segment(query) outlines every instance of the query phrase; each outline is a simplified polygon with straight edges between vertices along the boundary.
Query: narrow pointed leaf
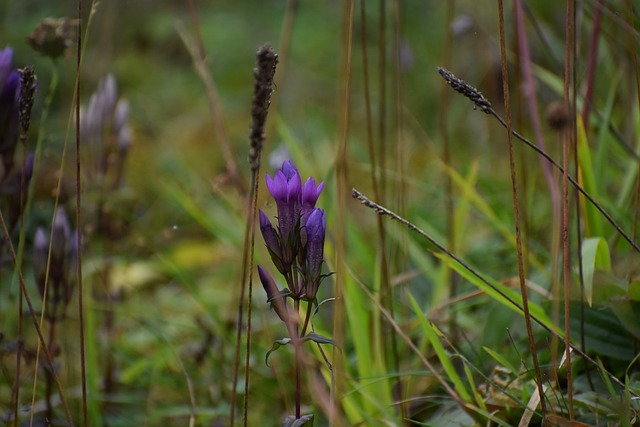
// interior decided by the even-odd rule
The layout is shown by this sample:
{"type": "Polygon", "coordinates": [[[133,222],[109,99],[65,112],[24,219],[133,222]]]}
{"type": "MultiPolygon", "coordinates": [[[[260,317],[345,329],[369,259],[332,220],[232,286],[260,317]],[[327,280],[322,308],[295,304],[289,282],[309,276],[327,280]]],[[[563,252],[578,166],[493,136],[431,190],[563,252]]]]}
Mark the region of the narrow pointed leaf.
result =
{"type": "Polygon", "coordinates": [[[333,339],[325,337],[324,337],[313,332],[310,332],[302,339],[306,341],[311,341],[315,342],[319,344],[330,344],[335,346],[338,347],[336,343],[333,339]]]}
{"type": "Polygon", "coordinates": [[[291,342],[291,338],[283,338],[279,340],[275,340],[271,349],[266,353],[265,358],[265,363],[268,367],[268,359],[270,355],[270,354],[279,349],[279,348],[288,344],[291,342]]]}

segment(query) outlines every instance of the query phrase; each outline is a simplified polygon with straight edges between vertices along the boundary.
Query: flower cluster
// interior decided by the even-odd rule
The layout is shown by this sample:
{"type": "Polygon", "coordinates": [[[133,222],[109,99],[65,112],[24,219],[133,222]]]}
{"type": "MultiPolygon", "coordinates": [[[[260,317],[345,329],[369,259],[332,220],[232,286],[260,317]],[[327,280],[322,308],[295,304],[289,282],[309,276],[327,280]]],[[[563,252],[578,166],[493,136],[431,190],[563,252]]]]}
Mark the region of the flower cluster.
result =
{"type": "Polygon", "coordinates": [[[113,75],[109,74],[101,80],[96,91],[91,96],[88,104],[80,109],[80,123],[82,143],[86,146],[83,150],[85,165],[84,171],[86,175],[84,181],[91,203],[85,204],[85,217],[94,219],[88,222],[89,227],[84,230],[89,236],[95,233],[113,239],[124,235],[127,225],[128,210],[134,201],[129,198],[124,183],[125,166],[129,150],[132,144],[132,132],[129,123],[129,113],[130,109],[128,101],[119,97],[117,83],[113,75]]]}
{"type": "Polygon", "coordinates": [[[114,76],[110,74],[99,83],[98,90],[91,96],[88,107],[82,107],[80,114],[80,124],[83,141],[88,144],[88,151],[92,158],[88,160],[93,165],[88,172],[94,184],[102,185],[105,190],[112,190],[120,187],[122,182],[123,165],[131,144],[131,130],[128,124],[129,105],[126,100],[118,99],[118,90],[114,76]]]}
{"type": "Polygon", "coordinates": [[[13,160],[15,148],[18,140],[19,128],[19,105],[21,88],[19,71],[13,68],[13,52],[12,48],[8,47],[0,51],[0,152],[4,167],[4,177],[7,176],[13,166],[13,160]]]}
{"type": "Polygon", "coordinates": [[[266,179],[267,187],[276,202],[277,210],[277,227],[274,227],[266,214],[260,210],[260,227],[266,245],[274,265],[286,281],[288,288],[280,292],[275,282],[266,270],[259,266],[259,276],[274,310],[282,320],[287,321],[287,306],[285,298],[290,297],[295,301],[303,300],[314,303],[320,283],[325,276],[321,274],[323,261],[326,220],[324,210],[315,207],[316,202],[324,186],[323,182],[318,185],[311,176],[303,185],[299,172],[291,161],[285,161],[281,169],[276,172],[273,178],[267,174],[266,179]]]}
{"type": "Polygon", "coordinates": [[[40,294],[44,297],[46,283],[47,296],[46,301],[46,314],[49,319],[56,319],[63,314],[65,308],[71,299],[75,285],[79,246],[79,235],[77,230],[72,233],[67,215],[63,208],[59,207],[53,221],[51,236],[51,242],[46,231],[41,227],[37,228],[34,240],[34,273],[40,294]]]}

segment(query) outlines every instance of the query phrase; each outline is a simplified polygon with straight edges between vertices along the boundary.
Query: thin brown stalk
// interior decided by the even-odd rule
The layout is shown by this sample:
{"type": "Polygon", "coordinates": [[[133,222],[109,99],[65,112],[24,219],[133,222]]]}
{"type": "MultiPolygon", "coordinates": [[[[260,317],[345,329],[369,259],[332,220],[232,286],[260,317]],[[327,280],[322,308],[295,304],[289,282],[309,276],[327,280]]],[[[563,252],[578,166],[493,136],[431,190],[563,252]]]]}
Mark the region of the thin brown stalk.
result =
{"type": "MultiPolygon", "coordinates": [[[[370,101],[370,84],[368,65],[366,13],[365,6],[367,0],[361,0],[360,17],[361,23],[362,43],[363,73],[364,94],[365,102],[367,144],[370,158],[370,176],[374,197],[380,200],[381,196],[379,181],[376,176],[379,169],[376,162],[376,156],[373,138],[373,132],[372,117],[370,101]]],[[[379,216],[376,221],[378,240],[379,244],[378,249],[378,254],[380,262],[380,277],[382,289],[391,289],[389,275],[389,269],[386,251],[386,236],[384,223],[379,216]]]]}
{"type": "MultiPolygon", "coordinates": [[[[569,298],[570,290],[570,258],[569,235],[569,203],[568,162],[569,154],[570,134],[565,130],[562,135],[563,155],[563,209],[562,226],[563,256],[564,321],[565,335],[565,355],[567,370],[567,391],[569,418],[573,420],[573,387],[570,340],[570,302],[569,298]]],[[[566,111],[570,108],[569,92],[571,77],[571,50],[573,36],[572,31],[572,8],[575,6],[571,0],[567,0],[566,25],[564,96],[564,104],[566,111]]],[[[585,100],[589,103],[589,98],[585,100]]],[[[588,108],[584,108],[588,113],[588,108]]]]}
{"type": "MultiPolygon", "coordinates": [[[[81,90],[80,81],[82,57],[82,0],[77,0],[77,16],[78,22],[76,68],[75,103],[76,143],[76,224],[77,230],[82,230],[81,213],[81,165],[80,158],[81,154],[80,111],[80,94],[81,90]]],[[[84,309],[82,271],[82,255],[81,236],[80,232],[75,237],[81,241],[78,244],[76,279],[78,290],[78,304],[79,326],[81,378],[82,388],[82,402],[83,424],[85,427],[89,426],[87,402],[87,390],[85,342],[84,327],[84,309]]]]}
{"type": "MultiPolygon", "coordinates": [[[[450,92],[444,83],[440,92],[438,114],[438,122],[443,145],[443,162],[448,167],[453,167],[451,155],[451,145],[448,128],[449,120],[449,114],[450,92]]],[[[447,239],[448,245],[454,252],[456,249],[456,229],[454,203],[454,194],[453,181],[450,174],[444,174],[446,199],[445,197],[445,209],[447,221],[447,239]]],[[[445,68],[449,68],[451,63],[452,41],[452,33],[451,24],[454,18],[455,4],[454,0],[447,1],[446,12],[446,17],[444,23],[443,63],[445,64],[445,68]]],[[[452,269],[448,269],[448,300],[454,299],[458,292],[457,287],[458,277],[452,269]]],[[[457,328],[457,315],[456,310],[451,310],[450,314],[449,331],[453,341],[456,341],[458,333],[457,328]]]]}
{"type": "MultiPolygon", "coordinates": [[[[581,203],[580,192],[575,192],[576,206],[576,227],[577,249],[578,269],[580,285],[580,345],[582,350],[586,351],[585,323],[585,308],[584,277],[582,253],[582,234],[581,203]]],[[[577,112],[577,98],[578,94],[577,83],[577,12],[574,1],[572,23],[573,21],[572,30],[572,78],[571,80],[572,86],[571,107],[570,112],[577,112]]],[[[577,139],[577,122],[572,114],[569,116],[572,117],[570,130],[574,161],[574,175],[578,177],[579,171],[579,163],[577,139]]],[[[587,380],[592,391],[595,390],[591,375],[590,364],[585,364],[585,369],[587,380]]],[[[613,127],[610,122],[609,129],[612,131],[613,127]]],[[[593,110],[597,115],[597,110],[593,110]]]]}
{"type": "MultiPolygon", "coordinates": [[[[400,178],[395,189],[397,196],[397,207],[400,212],[404,211],[406,203],[406,187],[404,177],[406,173],[406,162],[405,158],[406,146],[404,141],[402,121],[402,90],[400,56],[400,33],[401,29],[400,16],[400,2],[396,0],[392,2],[393,31],[394,39],[394,63],[392,75],[393,77],[394,99],[393,107],[396,144],[396,162],[397,172],[400,178]]],[[[400,372],[400,360],[397,337],[384,323],[381,329],[383,336],[383,342],[389,341],[391,353],[391,366],[394,372],[400,372]]],[[[388,280],[382,283],[382,304],[391,316],[395,316],[393,289],[388,280]]],[[[394,399],[400,402],[404,401],[402,394],[402,376],[398,375],[392,391],[394,399]]],[[[403,421],[408,417],[406,404],[400,404],[400,410],[403,421]]],[[[405,251],[406,247],[398,247],[398,251],[405,251]]],[[[402,246],[407,246],[404,241],[402,246]]]]}
{"type": "Polygon", "coordinates": [[[546,405],[541,373],[531,323],[531,316],[529,312],[528,301],[528,293],[525,282],[522,254],[522,245],[520,232],[519,211],[517,188],[517,182],[513,150],[513,145],[511,129],[511,119],[507,61],[505,43],[503,2],[498,0],[499,25],[500,29],[500,46],[502,70],[503,88],[507,129],[507,137],[509,157],[509,163],[511,174],[512,193],[516,239],[516,245],[519,280],[522,299],[523,312],[532,359],[540,398],[540,402],[543,419],[546,417],[546,405]]]}
{"type": "MultiPolygon", "coordinates": [[[[637,236],[638,219],[640,207],[640,157],[637,158],[638,168],[636,172],[636,177],[635,192],[633,204],[633,216],[631,237],[635,240],[637,236]]],[[[640,106],[640,75],[638,63],[637,46],[636,40],[631,31],[629,33],[629,42],[631,46],[631,53],[633,60],[633,71],[636,89],[636,100],[637,106],[640,106]]],[[[635,23],[634,18],[633,5],[631,0],[627,0],[628,18],[630,28],[635,29],[635,23]]]]}
{"type": "MultiPolygon", "coordinates": [[[[21,88],[19,112],[20,133],[19,137],[22,153],[19,204],[20,208],[19,213],[20,245],[21,247],[24,237],[24,220],[27,186],[26,178],[27,154],[26,146],[31,114],[36,86],[36,79],[33,67],[27,67],[20,71],[21,88]]],[[[12,391],[12,398],[14,413],[14,427],[18,425],[19,389],[20,380],[21,362],[23,351],[23,325],[22,321],[23,303],[23,294],[20,287],[18,298],[18,317],[17,334],[16,367],[15,381],[12,391]]],[[[21,269],[21,263],[17,262],[16,268],[21,269]]]]}
{"type": "Polygon", "coordinates": [[[270,98],[273,88],[273,79],[278,60],[278,56],[268,44],[259,49],[256,55],[257,66],[254,70],[254,93],[251,110],[251,123],[249,161],[251,169],[251,186],[247,218],[244,235],[241,286],[241,292],[238,307],[234,364],[230,413],[230,425],[234,426],[235,410],[240,354],[240,348],[244,308],[245,290],[248,286],[247,325],[247,332],[244,381],[245,389],[243,409],[243,424],[247,426],[248,418],[249,368],[251,337],[251,308],[253,273],[253,259],[255,244],[255,219],[257,207],[257,198],[259,187],[260,159],[265,137],[265,124],[269,108],[270,98]]]}
{"type": "Polygon", "coordinates": [[[177,28],[180,35],[191,56],[194,67],[204,86],[206,98],[208,103],[217,143],[226,166],[227,172],[234,185],[242,192],[245,190],[244,185],[228,139],[225,132],[223,116],[221,111],[220,102],[217,89],[208,65],[206,53],[200,30],[198,18],[198,14],[194,0],[187,0],[191,25],[194,32],[194,38],[189,36],[183,26],[179,25],[177,28]]]}
{"type": "MultiPolygon", "coordinates": [[[[343,3],[341,30],[341,44],[339,85],[337,127],[337,136],[338,144],[336,156],[337,204],[335,234],[336,267],[335,272],[335,304],[333,320],[333,339],[341,346],[344,341],[344,306],[343,289],[345,281],[346,227],[345,213],[348,194],[347,185],[347,147],[349,131],[350,94],[352,63],[352,57],[353,25],[355,9],[355,0],[350,0],[343,3]]],[[[329,416],[329,426],[344,425],[338,406],[344,392],[344,359],[342,353],[333,349],[333,366],[338,375],[331,391],[331,408],[329,416]]]]}
{"type": "MultiPolygon", "coordinates": [[[[377,163],[376,155],[373,138],[373,122],[371,109],[370,94],[370,82],[368,62],[368,54],[366,15],[365,6],[367,0],[361,0],[360,17],[361,23],[362,43],[363,77],[366,121],[366,134],[370,165],[370,176],[373,194],[376,199],[380,199],[381,195],[379,182],[376,175],[379,170],[377,163]]],[[[389,282],[388,273],[388,266],[385,248],[385,233],[383,221],[379,218],[377,222],[377,230],[380,247],[381,277],[381,282],[389,282]]]]}
{"type": "Polygon", "coordinates": [[[379,0],[378,9],[379,16],[378,29],[378,111],[377,117],[378,125],[377,134],[379,167],[381,187],[380,190],[381,202],[385,200],[386,166],[386,129],[387,125],[386,110],[386,98],[387,94],[386,85],[386,64],[387,60],[386,37],[386,0],[379,0]]]}
{"type": "MultiPolygon", "coordinates": [[[[290,54],[291,43],[295,21],[297,15],[299,0],[287,0],[279,39],[277,47],[278,57],[278,72],[274,79],[274,88],[282,88],[286,86],[287,67],[290,54]]],[[[278,93],[281,91],[276,91],[275,96],[272,97],[271,106],[271,111],[279,111],[279,103],[281,98],[278,93]]],[[[277,122],[273,120],[267,124],[266,134],[271,134],[277,122]]]]}
{"type": "MultiPolygon", "coordinates": [[[[539,115],[538,111],[536,82],[535,83],[531,66],[531,56],[529,51],[528,40],[525,24],[522,0],[516,0],[514,3],[514,14],[516,22],[516,30],[518,35],[518,39],[520,58],[520,63],[522,68],[523,86],[523,94],[528,104],[529,115],[536,143],[540,147],[546,151],[546,147],[539,115]]],[[[552,169],[550,165],[542,159],[540,159],[544,175],[551,194],[554,218],[560,218],[560,192],[554,179],[552,169]]],[[[553,221],[554,224],[558,222],[553,221]]]]}
{"type": "MultiPolygon", "coordinates": [[[[590,37],[589,47],[587,59],[586,89],[583,104],[582,118],[585,129],[588,129],[589,118],[595,81],[596,68],[598,51],[598,46],[601,27],[601,22],[603,11],[603,6],[604,0],[598,0],[595,6],[595,13],[593,17],[593,25],[590,37]]],[[[572,3],[568,0],[567,21],[569,23],[569,4],[572,3]]],[[[569,43],[568,38],[566,43],[569,43]]]]}

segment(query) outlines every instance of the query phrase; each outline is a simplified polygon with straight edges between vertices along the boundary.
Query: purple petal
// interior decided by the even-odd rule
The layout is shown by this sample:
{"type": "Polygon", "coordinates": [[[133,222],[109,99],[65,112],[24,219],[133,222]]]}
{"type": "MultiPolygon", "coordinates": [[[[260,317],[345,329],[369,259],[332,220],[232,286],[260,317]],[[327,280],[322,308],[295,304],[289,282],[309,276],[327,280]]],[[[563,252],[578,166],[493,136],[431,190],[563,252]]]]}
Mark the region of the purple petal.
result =
{"type": "Polygon", "coordinates": [[[0,51],[0,86],[2,86],[7,77],[11,71],[12,64],[13,60],[13,50],[11,47],[7,47],[0,51]]]}
{"type": "Polygon", "coordinates": [[[315,180],[311,177],[309,177],[302,188],[301,195],[302,193],[302,207],[303,213],[310,211],[314,208],[318,198],[324,186],[324,182],[321,182],[319,186],[316,186],[315,180]]]}
{"type": "Polygon", "coordinates": [[[322,262],[326,227],[326,219],[325,212],[321,209],[314,209],[309,216],[306,225],[307,242],[306,251],[307,259],[312,275],[319,275],[322,262]]]}
{"type": "Polygon", "coordinates": [[[298,179],[300,177],[299,173],[297,169],[291,160],[286,160],[283,164],[281,170],[286,177],[288,181],[295,177],[297,175],[298,179]]]}

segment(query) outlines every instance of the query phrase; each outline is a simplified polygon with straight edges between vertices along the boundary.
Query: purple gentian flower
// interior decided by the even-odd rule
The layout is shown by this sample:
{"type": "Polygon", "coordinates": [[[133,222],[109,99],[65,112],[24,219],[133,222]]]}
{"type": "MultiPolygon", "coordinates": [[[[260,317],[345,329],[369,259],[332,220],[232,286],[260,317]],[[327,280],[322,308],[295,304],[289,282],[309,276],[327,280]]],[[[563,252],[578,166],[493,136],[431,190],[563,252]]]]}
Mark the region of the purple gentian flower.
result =
{"type": "Polygon", "coordinates": [[[307,240],[305,248],[305,294],[304,299],[310,301],[314,301],[321,279],[321,271],[323,260],[324,245],[326,226],[326,218],[324,210],[320,209],[314,209],[309,215],[306,224],[306,232],[307,240]]]}
{"type": "Polygon", "coordinates": [[[259,211],[260,221],[260,228],[266,245],[273,262],[281,274],[286,275],[289,267],[283,262],[282,255],[282,251],[280,239],[276,231],[273,227],[267,215],[261,210],[259,211]]]}
{"type": "Polygon", "coordinates": [[[302,188],[301,193],[301,211],[302,217],[301,223],[304,224],[306,223],[306,216],[312,211],[319,196],[324,186],[324,182],[322,182],[316,186],[315,180],[311,177],[309,177],[302,188]]]}
{"type": "Polygon", "coordinates": [[[279,231],[283,242],[288,242],[295,236],[296,226],[299,226],[299,216],[301,193],[301,179],[298,171],[291,161],[285,161],[281,169],[275,173],[274,178],[267,174],[266,179],[266,183],[269,190],[276,202],[278,213],[278,221],[279,231]]]}

